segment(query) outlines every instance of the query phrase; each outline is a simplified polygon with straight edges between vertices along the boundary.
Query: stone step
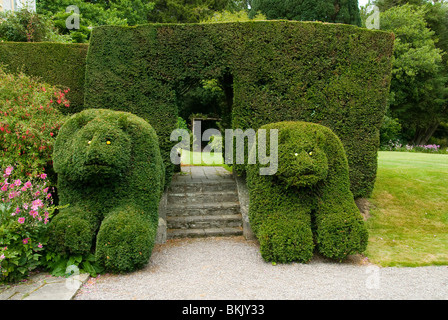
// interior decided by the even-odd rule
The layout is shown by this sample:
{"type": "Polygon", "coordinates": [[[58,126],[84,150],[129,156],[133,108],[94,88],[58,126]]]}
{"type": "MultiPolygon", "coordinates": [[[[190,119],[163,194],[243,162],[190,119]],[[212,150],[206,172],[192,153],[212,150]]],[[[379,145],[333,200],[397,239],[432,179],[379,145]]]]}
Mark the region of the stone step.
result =
{"type": "Polygon", "coordinates": [[[207,203],[185,204],[180,202],[176,204],[170,204],[167,208],[167,217],[172,216],[189,216],[212,215],[229,215],[240,214],[240,205],[238,201],[231,202],[223,202],[207,203]]]}
{"type": "Polygon", "coordinates": [[[238,236],[243,235],[243,231],[242,227],[236,227],[232,228],[222,228],[190,229],[167,229],[167,239],[184,238],[192,238],[215,237],[219,237],[238,236]]]}
{"type": "Polygon", "coordinates": [[[188,182],[178,182],[172,183],[168,189],[170,193],[185,193],[204,192],[233,191],[237,190],[237,186],[234,180],[220,180],[222,181],[216,180],[217,181],[209,180],[204,181],[188,182]]]}
{"type": "Polygon", "coordinates": [[[189,216],[177,216],[175,217],[171,216],[167,217],[167,229],[188,229],[213,228],[242,227],[242,216],[239,214],[235,214],[233,215],[211,215],[189,216]]]}
{"type": "Polygon", "coordinates": [[[232,191],[215,191],[195,192],[173,193],[169,192],[167,197],[168,205],[179,205],[200,204],[209,203],[230,202],[234,202],[238,201],[238,194],[236,190],[232,191]]]}

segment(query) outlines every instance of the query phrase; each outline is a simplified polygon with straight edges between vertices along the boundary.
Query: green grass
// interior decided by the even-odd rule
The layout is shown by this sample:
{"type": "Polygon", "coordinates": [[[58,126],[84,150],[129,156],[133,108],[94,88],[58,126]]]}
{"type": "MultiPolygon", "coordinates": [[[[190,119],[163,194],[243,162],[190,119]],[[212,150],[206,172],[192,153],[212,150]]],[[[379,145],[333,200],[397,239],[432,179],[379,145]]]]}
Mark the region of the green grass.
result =
{"type": "Polygon", "coordinates": [[[373,206],[370,217],[367,222],[370,234],[369,243],[366,253],[370,261],[382,266],[407,266],[448,265],[448,155],[442,154],[411,153],[403,152],[379,152],[377,181],[372,196],[370,200],[373,206]]]}
{"type": "Polygon", "coordinates": [[[221,153],[217,153],[213,154],[209,153],[193,152],[186,150],[181,150],[181,165],[208,166],[218,166],[222,167],[231,172],[232,172],[232,167],[225,164],[224,160],[221,153]]]}

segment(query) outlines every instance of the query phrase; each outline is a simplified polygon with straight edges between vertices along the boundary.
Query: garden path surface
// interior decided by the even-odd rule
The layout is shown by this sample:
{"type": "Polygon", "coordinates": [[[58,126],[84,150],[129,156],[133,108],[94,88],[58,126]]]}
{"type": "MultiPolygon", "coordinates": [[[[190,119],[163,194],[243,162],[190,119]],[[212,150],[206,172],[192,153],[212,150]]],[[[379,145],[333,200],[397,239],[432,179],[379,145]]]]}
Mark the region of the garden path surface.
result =
{"type": "Polygon", "coordinates": [[[259,252],[259,244],[255,241],[249,241],[241,237],[182,239],[169,240],[166,244],[156,245],[149,263],[144,269],[129,274],[121,275],[106,274],[89,280],[80,289],[74,299],[79,300],[228,300],[290,300],[294,299],[327,300],[437,300],[448,300],[448,266],[435,266],[412,268],[380,268],[371,264],[363,256],[353,256],[341,263],[335,262],[316,256],[307,264],[294,263],[273,265],[264,261],[259,252]]]}

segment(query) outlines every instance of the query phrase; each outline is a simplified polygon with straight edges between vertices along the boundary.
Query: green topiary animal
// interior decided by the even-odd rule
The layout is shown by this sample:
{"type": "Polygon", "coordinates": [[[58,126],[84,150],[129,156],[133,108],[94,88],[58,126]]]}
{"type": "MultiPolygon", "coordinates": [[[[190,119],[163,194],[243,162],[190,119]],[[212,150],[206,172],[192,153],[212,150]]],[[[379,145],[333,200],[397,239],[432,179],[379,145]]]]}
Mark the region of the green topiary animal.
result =
{"type": "Polygon", "coordinates": [[[144,266],[149,260],[155,240],[158,223],[158,206],[164,183],[164,169],[155,131],[146,121],[130,113],[99,109],[90,109],[74,115],[62,126],[55,144],[53,160],[55,171],[58,175],[58,195],[62,206],[69,204],[67,208],[61,210],[50,223],[50,232],[52,236],[50,248],[58,252],[70,255],[86,254],[95,250],[96,260],[108,270],[114,272],[128,272],[144,266]]]}
{"type": "MultiPolygon", "coordinates": [[[[328,128],[314,123],[298,122],[280,122],[263,126],[267,131],[269,141],[269,129],[278,129],[278,171],[273,175],[259,175],[260,164],[248,165],[247,176],[250,198],[249,217],[252,228],[260,243],[260,250],[264,260],[284,263],[293,261],[306,262],[311,259],[315,248],[324,256],[339,260],[344,259],[347,255],[364,251],[367,245],[368,233],[361,214],[354,201],[350,188],[348,164],[343,146],[338,137],[328,128]]],[[[267,150],[271,150],[268,143],[267,150]]]]}

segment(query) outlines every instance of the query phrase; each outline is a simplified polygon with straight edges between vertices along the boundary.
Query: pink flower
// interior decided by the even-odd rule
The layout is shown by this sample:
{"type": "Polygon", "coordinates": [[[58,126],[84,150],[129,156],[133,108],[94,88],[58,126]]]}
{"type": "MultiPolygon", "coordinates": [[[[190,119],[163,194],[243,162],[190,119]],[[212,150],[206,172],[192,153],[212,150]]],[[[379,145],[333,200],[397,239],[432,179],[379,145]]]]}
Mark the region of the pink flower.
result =
{"type": "Polygon", "coordinates": [[[25,218],[24,217],[20,217],[18,220],[18,223],[23,224],[25,222],[25,218]]]}
{"type": "Polygon", "coordinates": [[[18,179],[14,181],[14,185],[16,186],[20,186],[21,185],[21,181],[22,180],[18,179]]]}
{"type": "Polygon", "coordinates": [[[38,216],[38,212],[34,210],[30,210],[29,214],[34,218],[36,218],[38,216]]]}
{"type": "Polygon", "coordinates": [[[5,171],[5,175],[8,176],[11,174],[14,168],[12,166],[8,166],[5,171]]]}
{"type": "Polygon", "coordinates": [[[18,206],[15,211],[16,212],[11,213],[11,216],[15,216],[16,214],[20,213],[20,210],[18,206]]]}
{"type": "Polygon", "coordinates": [[[31,238],[26,238],[22,240],[23,242],[23,244],[27,244],[29,239],[31,238]]]}
{"type": "Polygon", "coordinates": [[[5,257],[3,253],[0,257],[0,261],[1,260],[5,259],[5,257]]]}
{"type": "Polygon", "coordinates": [[[37,210],[37,208],[42,207],[43,207],[44,204],[43,204],[42,200],[38,199],[36,201],[35,199],[32,203],[32,207],[30,207],[34,210],[37,210]]]}
{"type": "Polygon", "coordinates": [[[5,184],[1,187],[1,191],[5,192],[6,191],[8,190],[8,184],[7,183],[5,184]]]}
{"type": "Polygon", "coordinates": [[[17,192],[12,192],[8,195],[9,199],[11,199],[15,198],[18,194],[17,192]]]}
{"type": "Polygon", "coordinates": [[[23,207],[26,211],[28,208],[28,204],[24,203],[26,204],[23,204],[23,207]]]}
{"type": "Polygon", "coordinates": [[[24,186],[24,187],[29,188],[32,186],[31,182],[29,181],[27,181],[24,186]]]}
{"type": "Polygon", "coordinates": [[[39,176],[43,179],[46,179],[47,178],[47,174],[42,174],[39,176]]]}
{"type": "Polygon", "coordinates": [[[40,242],[38,245],[39,248],[43,248],[43,246],[40,242]]]}

